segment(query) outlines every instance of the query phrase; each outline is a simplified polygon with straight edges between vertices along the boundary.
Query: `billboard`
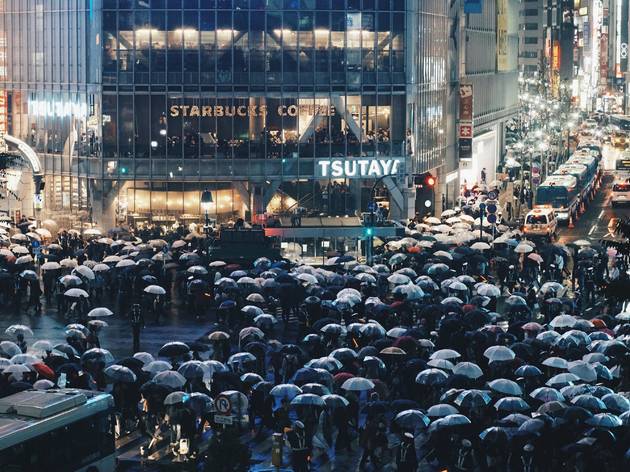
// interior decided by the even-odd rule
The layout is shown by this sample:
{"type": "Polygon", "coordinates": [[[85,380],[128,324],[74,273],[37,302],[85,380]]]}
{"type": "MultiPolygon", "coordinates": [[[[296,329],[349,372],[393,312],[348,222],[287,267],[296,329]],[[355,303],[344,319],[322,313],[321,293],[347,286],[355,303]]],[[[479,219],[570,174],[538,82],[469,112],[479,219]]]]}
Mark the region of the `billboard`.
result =
{"type": "Polygon", "coordinates": [[[473,84],[460,84],[459,113],[458,140],[459,138],[459,159],[471,159],[472,157],[473,120],[474,115],[473,108],[473,84]]]}
{"type": "Polygon", "coordinates": [[[464,3],[464,13],[469,14],[481,14],[483,10],[482,0],[465,0],[464,3]]]}

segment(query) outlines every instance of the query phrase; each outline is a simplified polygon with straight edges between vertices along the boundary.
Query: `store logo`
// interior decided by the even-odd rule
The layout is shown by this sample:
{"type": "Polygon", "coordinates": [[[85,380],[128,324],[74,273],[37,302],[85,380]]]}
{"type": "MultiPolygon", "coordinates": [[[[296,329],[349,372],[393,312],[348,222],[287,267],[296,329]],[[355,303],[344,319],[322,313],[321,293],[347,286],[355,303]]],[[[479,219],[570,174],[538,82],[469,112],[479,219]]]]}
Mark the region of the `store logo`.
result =
{"type": "MultiPolygon", "coordinates": [[[[179,117],[256,117],[268,116],[268,107],[265,105],[243,106],[203,105],[204,106],[190,105],[172,105],[169,110],[170,116],[174,118],[179,117]]],[[[337,113],[335,107],[331,105],[322,105],[300,104],[298,105],[278,106],[275,110],[278,116],[333,116],[337,113]]]]}
{"type": "Polygon", "coordinates": [[[88,108],[86,103],[63,101],[41,100],[29,100],[28,104],[29,108],[29,115],[34,116],[65,117],[71,116],[81,118],[88,117],[88,108]]]}
{"type": "Polygon", "coordinates": [[[402,164],[402,159],[362,159],[330,160],[326,159],[317,161],[316,172],[318,178],[377,178],[385,176],[397,174],[402,164]]]}

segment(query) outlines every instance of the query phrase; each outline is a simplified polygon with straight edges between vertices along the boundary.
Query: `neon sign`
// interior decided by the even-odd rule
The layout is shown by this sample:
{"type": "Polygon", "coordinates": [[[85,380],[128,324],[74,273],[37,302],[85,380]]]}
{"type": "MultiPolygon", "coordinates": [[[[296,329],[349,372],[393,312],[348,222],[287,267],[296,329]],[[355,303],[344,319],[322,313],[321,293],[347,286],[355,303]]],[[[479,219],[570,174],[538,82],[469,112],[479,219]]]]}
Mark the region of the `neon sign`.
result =
{"type": "Polygon", "coordinates": [[[403,161],[402,159],[323,159],[316,162],[316,176],[319,178],[379,178],[385,176],[397,174],[401,168],[403,161]]]}

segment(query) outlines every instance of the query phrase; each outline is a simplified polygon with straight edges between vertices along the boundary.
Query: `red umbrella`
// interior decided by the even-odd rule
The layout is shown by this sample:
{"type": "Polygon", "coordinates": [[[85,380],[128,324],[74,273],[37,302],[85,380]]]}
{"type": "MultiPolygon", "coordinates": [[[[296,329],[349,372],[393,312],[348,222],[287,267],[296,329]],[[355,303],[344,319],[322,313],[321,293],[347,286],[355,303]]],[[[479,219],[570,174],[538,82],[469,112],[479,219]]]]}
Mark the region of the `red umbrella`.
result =
{"type": "Polygon", "coordinates": [[[356,376],[347,372],[341,372],[336,374],[333,378],[333,380],[334,384],[339,386],[341,385],[347,380],[356,376]]]}
{"type": "Polygon", "coordinates": [[[600,329],[607,328],[607,327],[606,323],[601,319],[595,318],[590,320],[593,324],[595,328],[600,329]]]}
{"type": "Polygon", "coordinates": [[[413,254],[417,254],[421,252],[421,248],[418,246],[412,246],[407,249],[407,252],[413,254]]]}
{"type": "Polygon", "coordinates": [[[39,376],[52,381],[55,381],[55,374],[53,370],[45,364],[43,363],[34,363],[36,364],[32,364],[32,366],[39,375],[39,376]]]}
{"type": "Polygon", "coordinates": [[[543,328],[539,323],[533,322],[528,322],[521,327],[522,330],[527,331],[533,331],[538,332],[536,331],[541,331],[543,328]]]}

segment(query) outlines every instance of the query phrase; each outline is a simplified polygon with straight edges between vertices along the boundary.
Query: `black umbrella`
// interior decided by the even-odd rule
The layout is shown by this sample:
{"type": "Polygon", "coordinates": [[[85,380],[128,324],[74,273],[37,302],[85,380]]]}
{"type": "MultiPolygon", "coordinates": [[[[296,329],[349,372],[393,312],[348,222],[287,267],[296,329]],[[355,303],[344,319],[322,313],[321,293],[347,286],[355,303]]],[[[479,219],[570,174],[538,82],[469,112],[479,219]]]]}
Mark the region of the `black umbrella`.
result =
{"type": "Polygon", "coordinates": [[[190,347],[186,344],[181,342],[169,342],[161,347],[157,355],[164,357],[168,357],[170,358],[185,355],[190,351],[190,347]]]}

